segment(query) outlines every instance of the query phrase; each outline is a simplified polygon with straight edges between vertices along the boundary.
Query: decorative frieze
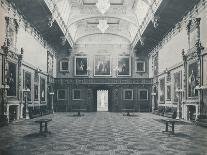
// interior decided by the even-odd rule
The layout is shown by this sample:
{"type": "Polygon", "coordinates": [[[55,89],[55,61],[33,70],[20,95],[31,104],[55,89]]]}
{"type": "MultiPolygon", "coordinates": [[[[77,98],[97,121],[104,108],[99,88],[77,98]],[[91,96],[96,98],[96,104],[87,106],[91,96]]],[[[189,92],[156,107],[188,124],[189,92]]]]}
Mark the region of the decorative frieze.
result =
{"type": "Polygon", "coordinates": [[[55,78],[55,83],[57,86],[70,85],[74,85],[74,84],[76,85],[81,84],[85,85],[86,84],[120,84],[124,85],[129,84],[127,85],[142,84],[150,84],[151,86],[152,82],[152,79],[145,78],[147,79],[142,78],[138,79],[140,78],[132,78],[128,79],[124,78],[68,78],[64,79],[60,78],[55,78]]]}

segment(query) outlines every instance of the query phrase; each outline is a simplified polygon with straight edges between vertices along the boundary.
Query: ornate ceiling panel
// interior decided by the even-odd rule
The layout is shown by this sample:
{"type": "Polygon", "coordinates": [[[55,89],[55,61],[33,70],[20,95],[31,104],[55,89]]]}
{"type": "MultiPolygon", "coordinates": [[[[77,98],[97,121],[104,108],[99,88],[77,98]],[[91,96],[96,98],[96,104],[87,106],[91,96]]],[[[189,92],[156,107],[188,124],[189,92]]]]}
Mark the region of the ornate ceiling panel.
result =
{"type": "Polygon", "coordinates": [[[60,0],[60,1],[56,0],[56,3],[63,3],[62,8],[58,9],[66,12],[66,13],[62,13],[69,19],[66,22],[69,30],[74,41],[75,42],[81,38],[81,39],[89,35],[96,34],[102,35],[103,32],[108,34],[115,35],[118,37],[122,37],[126,39],[131,43],[136,35],[141,21],[139,21],[139,9],[145,6],[144,10],[148,10],[151,2],[154,0],[60,0]],[[59,2],[61,1],[65,1],[69,2],[70,6],[70,11],[67,15],[67,8],[64,8],[64,2],[59,2]],[[99,21],[106,21],[104,25],[99,25],[99,21]],[[103,30],[97,27],[98,25],[103,27],[103,30]],[[107,26],[104,30],[103,26],[107,26]]]}

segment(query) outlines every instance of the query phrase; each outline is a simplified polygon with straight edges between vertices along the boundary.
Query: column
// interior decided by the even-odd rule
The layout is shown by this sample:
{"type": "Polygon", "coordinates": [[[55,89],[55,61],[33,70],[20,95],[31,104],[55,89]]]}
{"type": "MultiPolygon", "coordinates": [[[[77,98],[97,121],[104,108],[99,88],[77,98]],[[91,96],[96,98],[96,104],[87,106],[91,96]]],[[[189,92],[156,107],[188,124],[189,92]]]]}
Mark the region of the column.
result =
{"type": "Polygon", "coordinates": [[[21,118],[22,120],[23,116],[23,98],[22,94],[23,96],[22,92],[22,88],[23,90],[22,85],[22,63],[23,55],[24,51],[22,47],[21,49],[21,53],[18,57],[18,98],[20,101],[19,114],[19,118],[21,118]]]}

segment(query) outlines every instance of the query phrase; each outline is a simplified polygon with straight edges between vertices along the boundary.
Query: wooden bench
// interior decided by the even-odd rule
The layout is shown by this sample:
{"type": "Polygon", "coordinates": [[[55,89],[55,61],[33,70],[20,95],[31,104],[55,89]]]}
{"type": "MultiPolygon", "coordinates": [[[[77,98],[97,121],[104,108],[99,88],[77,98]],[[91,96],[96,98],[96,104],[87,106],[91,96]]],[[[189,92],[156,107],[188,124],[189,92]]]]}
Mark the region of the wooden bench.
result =
{"type": "Polygon", "coordinates": [[[52,121],[52,119],[38,119],[40,120],[36,120],[35,123],[39,123],[40,125],[40,129],[39,133],[41,134],[45,134],[49,133],[50,135],[50,132],[48,130],[48,122],[52,121]],[[44,125],[44,132],[43,129],[43,123],[44,125]]]}
{"type": "Polygon", "coordinates": [[[178,122],[177,120],[173,119],[165,119],[161,120],[164,121],[166,126],[165,129],[166,130],[162,132],[165,133],[166,133],[174,135],[176,133],[174,131],[175,127],[175,123],[178,122]],[[171,127],[171,130],[169,130],[169,127],[171,127]]]}
{"type": "MultiPolygon", "coordinates": [[[[121,108],[122,112],[126,113],[126,116],[131,116],[130,112],[131,113],[132,113],[136,110],[132,109],[126,108],[128,109],[122,109],[121,108]]],[[[125,116],[125,114],[122,115],[125,116]]]]}
{"type": "Polygon", "coordinates": [[[84,114],[81,115],[81,112],[85,112],[86,110],[87,109],[83,109],[79,108],[81,109],[72,109],[72,112],[77,112],[77,115],[74,116],[84,116],[82,115],[84,114]]]}

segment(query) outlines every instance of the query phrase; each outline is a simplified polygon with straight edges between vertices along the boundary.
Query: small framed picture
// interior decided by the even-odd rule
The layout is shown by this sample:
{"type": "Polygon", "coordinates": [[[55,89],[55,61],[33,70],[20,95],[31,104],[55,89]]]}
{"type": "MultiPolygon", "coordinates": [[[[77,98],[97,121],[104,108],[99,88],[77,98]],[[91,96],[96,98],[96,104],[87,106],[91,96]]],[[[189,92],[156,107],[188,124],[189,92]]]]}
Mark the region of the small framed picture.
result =
{"type": "Polygon", "coordinates": [[[60,63],[60,71],[63,72],[69,72],[69,61],[67,60],[61,60],[60,63]]]}
{"type": "Polygon", "coordinates": [[[133,89],[124,89],[124,100],[133,100],[133,89]]]}
{"type": "Polygon", "coordinates": [[[139,92],[139,100],[148,100],[148,90],[146,89],[140,89],[139,92]]]}
{"type": "Polygon", "coordinates": [[[81,98],[81,93],[80,89],[73,89],[73,100],[80,100],[81,98]]]}
{"type": "Polygon", "coordinates": [[[135,63],[136,68],[136,72],[145,72],[145,61],[140,60],[136,60],[136,65],[135,63]]]}
{"type": "Polygon", "coordinates": [[[57,100],[65,100],[66,98],[66,93],[65,89],[58,89],[57,92],[57,100]]]}

